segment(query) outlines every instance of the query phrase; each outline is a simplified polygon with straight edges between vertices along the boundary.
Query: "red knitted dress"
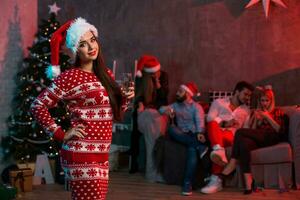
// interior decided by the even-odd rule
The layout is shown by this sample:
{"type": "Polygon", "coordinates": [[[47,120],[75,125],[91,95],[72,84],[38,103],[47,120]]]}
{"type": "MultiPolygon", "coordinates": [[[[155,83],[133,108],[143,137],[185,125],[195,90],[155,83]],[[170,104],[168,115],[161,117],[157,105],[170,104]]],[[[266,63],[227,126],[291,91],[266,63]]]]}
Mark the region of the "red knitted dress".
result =
{"type": "MultiPolygon", "coordinates": [[[[65,171],[66,176],[69,178],[72,192],[72,199],[105,199],[108,188],[109,169],[108,158],[112,135],[112,125],[113,115],[109,100],[108,94],[94,73],[86,72],[78,68],[74,68],[66,71],[56,78],[50,86],[41,93],[33,103],[31,111],[36,119],[54,139],[62,141],[65,133],[60,126],[56,124],[54,120],[50,115],[48,109],[55,106],[61,100],[67,103],[68,109],[71,115],[71,121],[72,127],[82,123],[85,127],[84,131],[88,134],[83,138],[73,138],[62,145],[61,154],[62,165],[65,171]]],[[[108,71],[111,76],[111,71],[108,71]]]]}

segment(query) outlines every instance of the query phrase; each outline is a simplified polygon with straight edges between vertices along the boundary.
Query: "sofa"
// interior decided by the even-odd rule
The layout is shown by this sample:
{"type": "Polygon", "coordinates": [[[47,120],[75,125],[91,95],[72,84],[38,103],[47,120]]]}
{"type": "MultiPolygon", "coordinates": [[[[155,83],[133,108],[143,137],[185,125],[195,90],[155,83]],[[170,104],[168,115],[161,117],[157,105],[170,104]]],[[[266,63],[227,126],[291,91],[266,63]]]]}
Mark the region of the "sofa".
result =
{"type": "Polygon", "coordinates": [[[296,188],[300,190],[300,108],[297,106],[287,106],[281,108],[289,118],[289,142],[281,143],[272,146],[259,149],[255,150],[251,152],[252,163],[251,167],[254,178],[258,184],[262,185],[266,188],[290,188],[294,183],[296,188]]]}
{"type": "MultiPolygon", "coordinates": [[[[293,185],[298,189],[300,189],[300,107],[296,106],[285,106],[281,108],[289,118],[289,142],[283,143],[268,147],[255,150],[251,152],[252,162],[251,169],[257,184],[265,188],[289,189],[293,185]]],[[[171,140],[167,137],[163,137],[158,140],[155,150],[156,159],[160,169],[162,172],[167,184],[181,184],[182,182],[186,156],[186,151],[185,146],[171,140]]],[[[242,187],[242,177],[237,169],[236,175],[225,181],[227,186],[235,186],[242,187]]],[[[202,185],[204,180],[196,180],[197,185],[202,185]]],[[[230,149],[227,149],[228,158],[230,156],[230,149]]],[[[198,178],[204,177],[202,173],[198,178]]]]}

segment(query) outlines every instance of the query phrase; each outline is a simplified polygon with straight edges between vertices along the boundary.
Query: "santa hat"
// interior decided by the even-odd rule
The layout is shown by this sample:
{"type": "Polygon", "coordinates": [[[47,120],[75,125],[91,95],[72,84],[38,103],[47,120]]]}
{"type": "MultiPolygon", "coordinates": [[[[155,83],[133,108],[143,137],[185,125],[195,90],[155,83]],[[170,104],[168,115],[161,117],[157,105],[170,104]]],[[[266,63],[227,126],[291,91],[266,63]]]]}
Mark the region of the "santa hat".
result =
{"type": "Polygon", "coordinates": [[[189,83],[181,84],[183,85],[179,86],[192,96],[200,96],[200,93],[198,92],[198,88],[196,84],[193,82],[187,82],[189,83]]]}
{"type": "Polygon", "coordinates": [[[81,38],[86,32],[91,31],[97,38],[98,36],[98,32],[94,25],[89,24],[86,20],[80,17],[76,19],[68,21],[52,34],[51,41],[50,40],[51,56],[51,65],[47,68],[46,72],[48,79],[52,79],[59,75],[61,70],[60,71],[59,60],[59,54],[62,49],[68,51],[64,53],[67,53],[70,57],[72,62],[75,62],[76,55],[78,48],[79,42],[81,38]]]}
{"type": "Polygon", "coordinates": [[[160,70],[160,64],[156,57],[149,55],[145,55],[141,56],[138,62],[137,67],[137,71],[136,76],[141,77],[142,77],[142,71],[144,71],[148,73],[154,73],[160,70]]]}

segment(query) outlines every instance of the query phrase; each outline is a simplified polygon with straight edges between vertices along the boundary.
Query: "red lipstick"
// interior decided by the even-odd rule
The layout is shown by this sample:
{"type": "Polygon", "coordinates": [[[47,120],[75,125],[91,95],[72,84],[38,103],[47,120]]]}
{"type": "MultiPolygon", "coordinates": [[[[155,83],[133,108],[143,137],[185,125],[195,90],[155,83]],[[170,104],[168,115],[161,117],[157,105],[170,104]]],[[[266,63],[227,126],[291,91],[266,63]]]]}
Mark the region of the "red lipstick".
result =
{"type": "Polygon", "coordinates": [[[96,51],[89,52],[88,55],[92,56],[96,55],[97,51],[95,50],[96,51]]]}

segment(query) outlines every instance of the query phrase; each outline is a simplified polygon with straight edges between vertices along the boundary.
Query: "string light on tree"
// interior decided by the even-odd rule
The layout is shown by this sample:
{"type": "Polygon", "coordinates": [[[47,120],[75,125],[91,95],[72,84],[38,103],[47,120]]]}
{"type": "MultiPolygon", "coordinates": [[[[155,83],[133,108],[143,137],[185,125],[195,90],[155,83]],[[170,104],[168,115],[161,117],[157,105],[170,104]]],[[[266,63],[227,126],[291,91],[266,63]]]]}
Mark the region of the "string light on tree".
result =
{"type": "MultiPolygon", "coordinates": [[[[24,58],[19,71],[17,74],[16,82],[17,90],[13,99],[12,105],[16,105],[16,107],[12,108],[12,112],[7,120],[8,136],[2,138],[1,142],[2,146],[2,151],[4,159],[9,159],[12,155],[16,161],[21,162],[35,161],[36,154],[46,153],[50,157],[57,157],[61,145],[52,139],[44,131],[34,120],[29,112],[31,103],[41,91],[51,83],[51,80],[47,79],[45,72],[45,70],[50,63],[50,50],[49,45],[51,34],[59,27],[59,23],[56,19],[55,14],[51,14],[48,20],[41,20],[35,40],[32,47],[28,48],[30,53],[28,57],[24,58]]],[[[70,123],[66,109],[63,103],[59,103],[59,106],[51,110],[53,116],[57,119],[64,130],[69,129],[70,123]]],[[[60,65],[68,65],[68,56],[62,56],[60,65]]]]}

